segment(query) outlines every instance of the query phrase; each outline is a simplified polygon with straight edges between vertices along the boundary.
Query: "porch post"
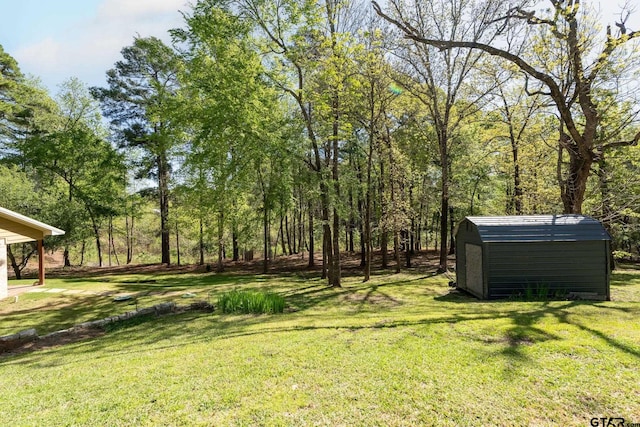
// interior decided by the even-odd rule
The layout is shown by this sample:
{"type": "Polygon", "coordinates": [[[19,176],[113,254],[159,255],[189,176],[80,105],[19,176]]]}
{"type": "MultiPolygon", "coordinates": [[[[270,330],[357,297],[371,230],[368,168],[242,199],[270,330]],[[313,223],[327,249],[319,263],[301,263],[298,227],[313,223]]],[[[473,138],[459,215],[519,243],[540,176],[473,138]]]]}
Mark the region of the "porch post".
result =
{"type": "Polygon", "coordinates": [[[7,260],[6,239],[0,239],[0,299],[6,298],[8,295],[8,288],[7,265],[7,260]]]}
{"type": "Polygon", "coordinates": [[[42,286],[43,285],[45,284],[45,280],[44,257],[44,252],[43,239],[41,239],[37,241],[38,251],[39,273],[39,279],[38,284],[42,286]]]}

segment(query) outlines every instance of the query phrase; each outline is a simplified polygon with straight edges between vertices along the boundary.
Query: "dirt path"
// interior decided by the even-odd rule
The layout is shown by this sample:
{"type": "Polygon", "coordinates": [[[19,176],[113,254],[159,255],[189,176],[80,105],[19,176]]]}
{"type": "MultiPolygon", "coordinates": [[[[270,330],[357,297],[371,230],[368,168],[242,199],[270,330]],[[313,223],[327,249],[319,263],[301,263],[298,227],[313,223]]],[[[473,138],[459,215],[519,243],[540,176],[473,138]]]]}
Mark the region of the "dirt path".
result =
{"type": "Polygon", "coordinates": [[[68,295],[75,294],[88,294],[95,295],[108,294],[110,295],[114,293],[107,291],[105,292],[99,292],[91,290],[73,289],[53,288],[49,288],[41,287],[37,285],[23,285],[19,286],[9,287],[8,292],[8,298],[14,298],[24,293],[56,293],[68,295]]]}
{"type": "Polygon", "coordinates": [[[29,291],[29,290],[36,289],[37,285],[22,285],[20,286],[13,286],[8,288],[8,297],[14,297],[29,291]]]}

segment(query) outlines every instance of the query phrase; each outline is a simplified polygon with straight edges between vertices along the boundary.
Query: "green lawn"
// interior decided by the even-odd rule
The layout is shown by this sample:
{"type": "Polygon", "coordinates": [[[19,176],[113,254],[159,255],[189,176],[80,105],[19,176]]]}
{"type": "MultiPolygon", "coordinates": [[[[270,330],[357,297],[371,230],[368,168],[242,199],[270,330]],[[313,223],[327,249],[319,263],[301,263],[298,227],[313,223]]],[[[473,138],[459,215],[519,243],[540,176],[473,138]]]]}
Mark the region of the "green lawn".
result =
{"type": "MultiPolygon", "coordinates": [[[[372,282],[363,285],[358,277],[345,279],[343,289],[327,289],[319,279],[294,276],[264,276],[197,274],[150,276],[109,276],[86,279],[48,279],[47,288],[135,294],[141,307],[168,300],[187,303],[180,295],[189,292],[215,303],[218,294],[232,289],[275,292],[285,296],[289,309],[281,315],[227,315],[190,312],[114,329],[102,336],[51,349],[0,358],[0,418],[13,426],[262,425],[475,425],[566,425],[589,426],[592,417],[624,417],[627,422],[640,422],[640,272],[628,270],[614,274],[611,302],[548,301],[534,302],[510,301],[484,302],[449,291],[445,277],[427,277],[409,274],[376,276],[372,282]]],[[[42,333],[133,309],[133,305],[113,302],[113,295],[29,293],[0,302],[0,335],[34,327],[42,333]]]]}

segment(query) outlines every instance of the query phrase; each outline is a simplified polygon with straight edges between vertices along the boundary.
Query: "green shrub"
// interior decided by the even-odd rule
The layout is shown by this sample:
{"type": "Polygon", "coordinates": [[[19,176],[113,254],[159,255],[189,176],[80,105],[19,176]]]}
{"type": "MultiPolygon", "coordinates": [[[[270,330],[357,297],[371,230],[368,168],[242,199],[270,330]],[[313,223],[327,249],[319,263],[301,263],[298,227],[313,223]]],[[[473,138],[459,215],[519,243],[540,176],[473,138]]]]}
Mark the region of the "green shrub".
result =
{"type": "Polygon", "coordinates": [[[548,285],[543,283],[539,283],[534,285],[530,284],[520,293],[516,297],[516,299],[521,299],[525,301],[546,301],[550,299],[563,299],[566,295],[566,291],[562,290],[558,290],[554,291],[550,289],[548,285]]]}
{"type": "Polygon", "coordinates": [[[617,261],[625,261],[632,262],[635,258],[633,254],[629,252],[618,250],[616,250],[612,252],[614,259],[617,261]]]}
{"type": "Polygon", "coordinates": [[[271,314],[284,312],[285,302],[282,296],[273,293],[238,291],[234,290],[222,294],[218,299],[218,305],[223,313],[232,313],[259,314],[266,313],[271,314]]]}

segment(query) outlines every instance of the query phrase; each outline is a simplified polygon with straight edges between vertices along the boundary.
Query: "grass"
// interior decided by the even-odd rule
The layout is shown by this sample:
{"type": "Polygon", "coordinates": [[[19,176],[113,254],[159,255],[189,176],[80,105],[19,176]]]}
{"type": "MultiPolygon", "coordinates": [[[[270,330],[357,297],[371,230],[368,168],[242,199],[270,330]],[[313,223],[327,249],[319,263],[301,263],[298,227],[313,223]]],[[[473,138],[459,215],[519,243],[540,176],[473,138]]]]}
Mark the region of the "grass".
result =
{"type": "Polygon", "coordinates": [[[269,314],[284,313],[285,301],[283,297],[274,293],[252,292],[233,290],[224,293],[218,297],[218,306],[221,312],[226,314],[233,313],[256,314],[269,314]]]}
{"type": "MultiPolygon", "coordinates": [[[[640,271],[614,273],[611,302],[558,301],[507,301],[485,302],[448,290],[447,279],[406,274],[377,276],[365,285],[357,278],[345,278],[343,289],[326,288],[320,279],[292,276],[178,275],[93,278],[89,280],[51,279],[47,287],[135,293],[142,307],[173,298],[179,304],[182,293],[191,292],[214,303],[220,295],[236,289],[248,292],[276,293],[285,297],[289,311],[286,315],[206,314],[189,312],[111,330],[103,336],[59,347],[0,359],[0,418],[14,425],[82,425],[95,426],[162,425],[268,425],[588,425],[592,417],[625,417],[628,423],[640,421],[640,271]]],[[[112,297],[57,294],[23,294],[17,303],[0,301],[1,330],[12,333],[28,325],[40,330],[59,329],[79,321],[133,309],[113,302],[112,297]]]]}

